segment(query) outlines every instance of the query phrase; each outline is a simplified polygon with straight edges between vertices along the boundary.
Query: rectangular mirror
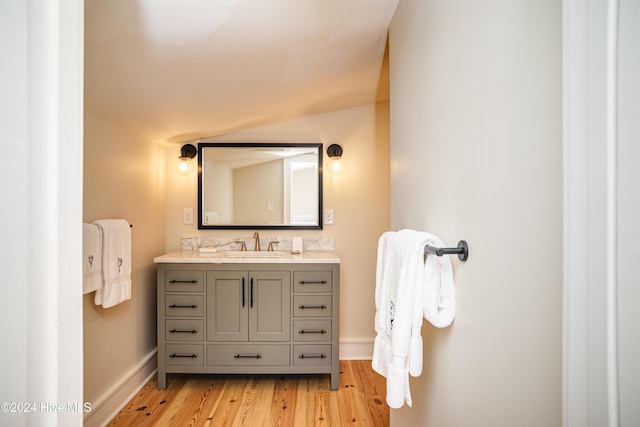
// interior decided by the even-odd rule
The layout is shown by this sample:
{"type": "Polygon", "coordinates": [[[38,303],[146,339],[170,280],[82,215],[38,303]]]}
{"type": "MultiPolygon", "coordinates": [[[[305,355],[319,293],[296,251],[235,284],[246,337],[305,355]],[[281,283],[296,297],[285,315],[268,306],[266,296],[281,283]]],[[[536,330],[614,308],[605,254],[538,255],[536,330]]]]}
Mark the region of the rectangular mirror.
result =
{"type": "Polygon", "coordinates": [[[198,229],[322,229],[322,143],[211,143],[198,143],[198,229]]]}

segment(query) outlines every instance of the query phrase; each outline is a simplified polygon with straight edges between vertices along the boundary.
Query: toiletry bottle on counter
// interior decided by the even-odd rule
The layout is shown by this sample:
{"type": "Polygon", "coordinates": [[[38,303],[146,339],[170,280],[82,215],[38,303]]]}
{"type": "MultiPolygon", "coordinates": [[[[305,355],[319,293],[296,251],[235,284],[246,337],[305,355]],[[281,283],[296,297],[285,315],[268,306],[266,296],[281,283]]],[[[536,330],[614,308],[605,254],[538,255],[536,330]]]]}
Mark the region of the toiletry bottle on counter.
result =
{"type": "Polygon", "coordinates": [[[292,253],[296,254],[304,252],[303,251],[303,238],[300,236],[296,236],[292,237],[292,253]]]}

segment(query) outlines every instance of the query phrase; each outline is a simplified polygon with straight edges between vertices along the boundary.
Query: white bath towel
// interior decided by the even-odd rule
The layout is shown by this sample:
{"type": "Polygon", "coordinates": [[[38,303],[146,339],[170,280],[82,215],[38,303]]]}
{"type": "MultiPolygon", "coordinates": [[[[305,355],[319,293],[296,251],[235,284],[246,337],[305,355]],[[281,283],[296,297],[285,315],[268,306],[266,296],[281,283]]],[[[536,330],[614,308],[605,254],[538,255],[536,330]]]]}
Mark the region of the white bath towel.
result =
{"type": "Polygon", "coordinates": [[[103,286],[102,271],[102,235],[101,228],[94,224],[83,223],[83,260],[82,264],[83,268],[83,295],[95,291],[103,286]]]}
{"type": "Polygon", "coordinates": [[[378,245],[376,272],[375,301],[376,312],[374,322],[376,334],[372,364],[373,369],[386,377],[388,368],[391,362],[391,325],[394,313],[393,283],[400,278],[392,276],[399,272],[400,266],[395,266],[396,258],[392,257],[391,242],[395,232],[386,232],[379,238],[378,245]]]}
{"type": "Polygon", "coordinates": [[[105,308],[111,307],[131,298],[131,231],[130,226],[126,220],[98,220],[93,222],[101,228],[103,237],[103,257],[102,262],[103,278],[104,284],[102,288],[97,290],[95,296],[95,305],[101,305],[105,308]]]}
{"type": "Polygon", "coordinates": [[[387,404],[393,408],[399,408],[406,404],[411,407],[412,401],[409,386],[409,374],[416,376],[420,375],[422,370],[422,351],[423,347],[421,333],[422,318],[428,311],[431,323],[439,327],[446,326],[452,322],[456,307],[450,305],[454,300],[452,271],[449,257],[426,256],[426,263],[424,249],[425,244],[442,247],[442,242],[437,237],[427,233],[410,230],[402,230],[396,233],[388,232],[383,234],[379,241],[378,252],[378,263],[376,269],[376,313],[375,322],[376,334],[372,364],[374,370],[387,378],[387,404]],[[440,298],[440,288],[443,283],[448,285],[445,299],[440,298]],[[451,273],[450,277],[442,277],[438,275],[451,273]],[[448,303],[446,307],[441,306],[442,301],[448,303]]]}

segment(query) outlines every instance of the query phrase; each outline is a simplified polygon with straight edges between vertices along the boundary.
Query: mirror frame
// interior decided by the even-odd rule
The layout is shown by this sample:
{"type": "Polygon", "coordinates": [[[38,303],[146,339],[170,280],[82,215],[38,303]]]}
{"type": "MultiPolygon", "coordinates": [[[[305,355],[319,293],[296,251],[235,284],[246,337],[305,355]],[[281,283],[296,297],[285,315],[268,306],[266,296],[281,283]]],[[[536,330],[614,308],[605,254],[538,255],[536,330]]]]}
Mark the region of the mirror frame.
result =
{"type": "Polygon", "coordinates": [[[309,229],[323,229],[323,224],[323,143],[283,143],[221,142],[217,143],[213,142],[200,142],[198,145],[198,188],[197,192],[198,204],[198,229],[309,229]],[[317,148],[318,152],[318,224],[310,225],[270,224],[218,224],[212,225],[203,223],[203,184],[202,179],[203,149],[212,147],[217,148],[267,148],[271,147],[280,148],[292,147],[317,148]]]}

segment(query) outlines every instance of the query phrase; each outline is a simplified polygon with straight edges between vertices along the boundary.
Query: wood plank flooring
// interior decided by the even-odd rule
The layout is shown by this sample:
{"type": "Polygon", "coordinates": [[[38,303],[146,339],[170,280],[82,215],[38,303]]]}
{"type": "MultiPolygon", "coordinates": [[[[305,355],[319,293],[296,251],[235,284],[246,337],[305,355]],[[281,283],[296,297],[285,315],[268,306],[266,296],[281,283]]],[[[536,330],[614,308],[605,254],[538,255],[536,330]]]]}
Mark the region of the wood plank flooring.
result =
{"type": "Polygon", "coordinates": [[[262,427],[348,426],[389,427],[389,409],[385,402],[386,386],[385,379],[371,369],[371,362],[367,360],[340,361],[340,389],[330,391],[330,375],[197,375],[169,374],[167,390],[158,390],[155,378],[143,387],[139,392],[108,425],[113,426],[199,426],[222,427],[231,426],[262,427]]]}

